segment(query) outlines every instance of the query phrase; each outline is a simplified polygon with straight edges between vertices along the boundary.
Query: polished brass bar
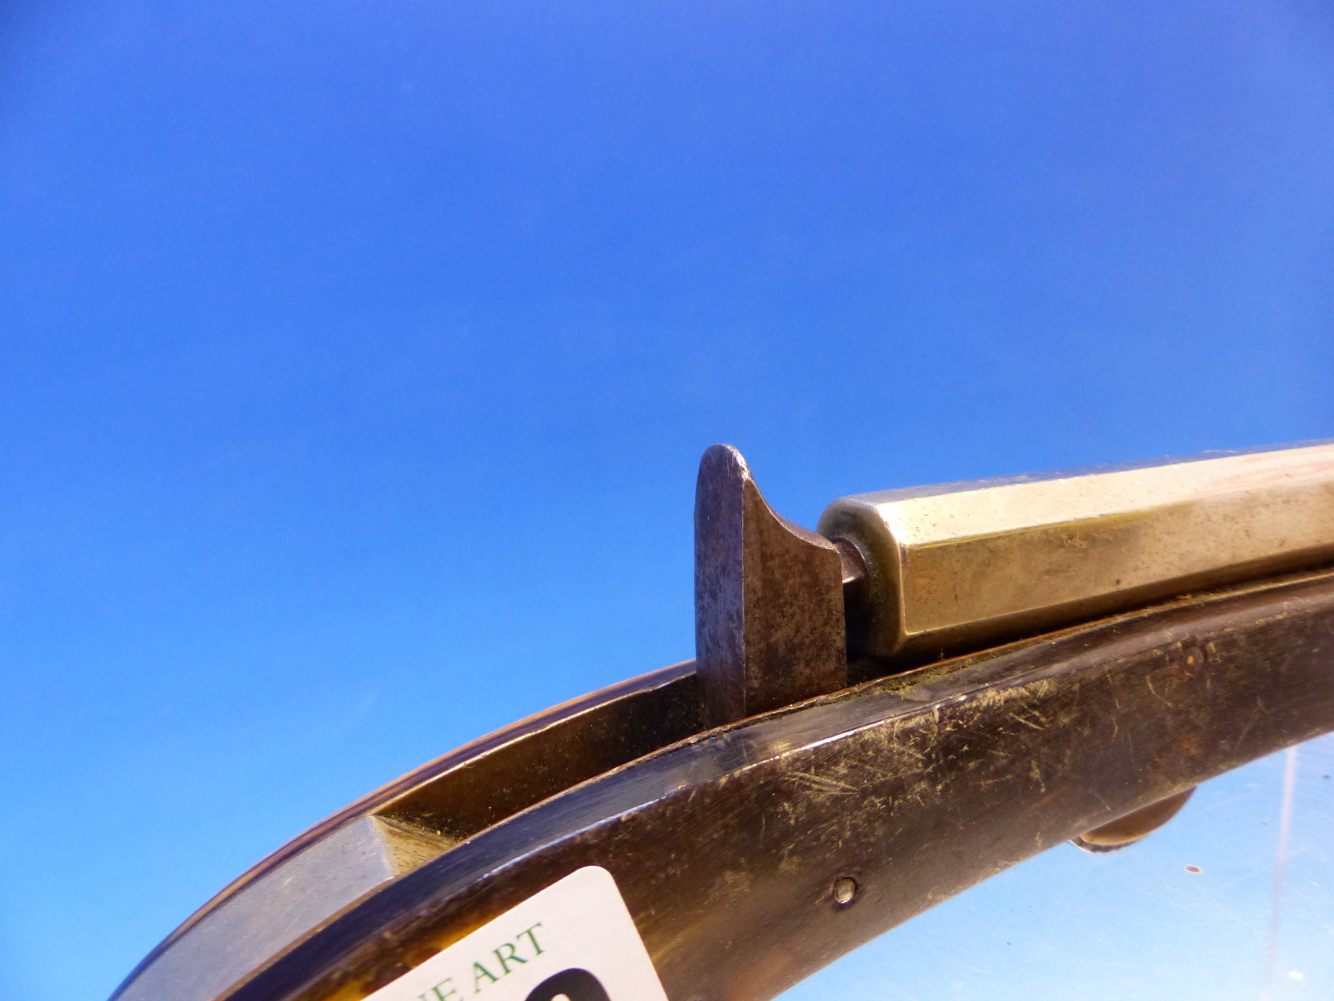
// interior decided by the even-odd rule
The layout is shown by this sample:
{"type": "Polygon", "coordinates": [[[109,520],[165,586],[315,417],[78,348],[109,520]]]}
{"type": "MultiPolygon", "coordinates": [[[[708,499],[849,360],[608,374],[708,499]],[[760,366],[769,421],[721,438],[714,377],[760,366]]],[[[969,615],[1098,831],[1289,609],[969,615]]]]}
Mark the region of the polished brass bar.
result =
{"type": "Polygon", "coordinates": [[[1181,594],[1321,565],[1334,559],[1334,443],[1323,442],[1258,452],[1209,455],[1130,467],[1113,467],[860,494],[836,500],[818,524],[823,536],[849,538],[860,549],[870,570],[861,653],[910,663],[997,643],[1181,594]]]}

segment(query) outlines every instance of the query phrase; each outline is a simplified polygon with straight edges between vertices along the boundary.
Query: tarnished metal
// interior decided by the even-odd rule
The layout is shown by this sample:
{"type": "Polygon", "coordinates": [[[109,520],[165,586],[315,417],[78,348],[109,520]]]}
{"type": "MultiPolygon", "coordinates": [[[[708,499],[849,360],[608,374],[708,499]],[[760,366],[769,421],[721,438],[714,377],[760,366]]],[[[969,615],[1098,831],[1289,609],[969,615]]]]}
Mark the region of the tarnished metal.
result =
{"type": "Polygon", "coordinates": [[[1084,850],[1095,854],[1117,851],[1136,843],[1168,823],[1181,809],[1196,790],[1192,787],[1070,839],[1072,843],[1084,850]]]}
{"type": "Polygon", "coordinates": [[[856,577],[851,568],[845,574],[845,557],[832,542],[777,515],[763,498],[738,450],[717,444],[704,453],[698,474],[695,513],[695,575],[696,655],[705,723],[717,726],[845,687],[848,683],[843,591],[856,577]]]}
{"type": "Polygon", "coordinates": [[[1334,558],[1334,444],[1322,443],[1262,452],[1209,456],[1134,467],[1117,467],[860,494],[833,502],[820,520],[820,533],[853,539],[871,565],[865,653],[910,662],[993,644],[1174,595],[1319,565],[1334,558]]]}
{"type": "Polygon", "coordinates": [[[844,498],[821,520],[826,539],[783,520],[767,506],[737,451],[717,445],[702,460],[695,518],[698,658],[562,705],[443,757],[353,804],[266,859],[198,912],[138,967],[115,997],[124,1001],[357,1001],[543,887],[588,864],[612,872],[670,998],[680,1001],[762,1001],[851,948],[987,876],[1066,839],[1094,852],[1127,846],[1168,821],[1200,781],[1334,726],[1334,570],[1235,584],[1334,558],[1334,445],[1317,445],[1261,454],[844,498]],[[1013,635],[1107,614],[1117,615],[995,648],[1013,635]],[[980,650],[915,668],[953,648],[980,650]]]}
{"type": "Polygon", "coordinates": [[[440,757],[365,797],[307,831],[244,874],[193,915],[138,966],[114,996],[121,1001],[200,1001],[228,996],[230,989],[351,905],[487,827],[561,791],[702,730],[693,661],[626,681],[545,711],[440,757]]]}
{"type": "Polygon", "coordinates": [[[670,998],[706,1001],[762,1001],[887,929],[1010,865],[1277,749],[1334,730],[1334,574],[1327,572],[1174,603],[891,676],[687,739],[552,796],[474,835],[433,860],[390,882],[280,949],[232,988],[208,995],[163,982],[156,997],[185,1001],[356,1001],[553,881],[590,863],[612,871],[670,998]]]}

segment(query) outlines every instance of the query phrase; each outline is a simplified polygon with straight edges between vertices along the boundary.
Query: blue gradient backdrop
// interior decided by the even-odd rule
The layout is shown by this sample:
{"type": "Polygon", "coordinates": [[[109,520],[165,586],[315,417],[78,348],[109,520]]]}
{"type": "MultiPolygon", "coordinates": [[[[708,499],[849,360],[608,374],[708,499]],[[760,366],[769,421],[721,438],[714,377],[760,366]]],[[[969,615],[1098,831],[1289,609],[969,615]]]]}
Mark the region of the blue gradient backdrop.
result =
{"type": "Polygon", "coordinates": [[[715,440],[740,446],[777,509],[809,526],[830,498],[857,490],[1334,435],[1334,12],[1313,0],[1054,3],[969,0],[644,0],[285,0],[0,0],[0,899],[0,998],[97,1001],[178,921],[246,866],[344,802],[455,745],[545,705],[692,654],[690,516],[696,459],[715,440]]]}

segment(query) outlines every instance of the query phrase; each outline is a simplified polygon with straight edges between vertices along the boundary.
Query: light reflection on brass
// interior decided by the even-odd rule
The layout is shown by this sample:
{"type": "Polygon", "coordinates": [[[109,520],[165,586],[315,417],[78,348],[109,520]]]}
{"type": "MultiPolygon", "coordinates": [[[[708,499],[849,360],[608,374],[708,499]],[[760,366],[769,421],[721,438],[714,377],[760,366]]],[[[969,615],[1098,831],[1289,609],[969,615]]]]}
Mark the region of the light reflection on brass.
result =
{"type": "Polygon", "coordinates": [[[1324,443],[1276,450],[1177,460],[1137,468],[1117,467],[860,494],[836,500],[826,511],[818,528],[824,536],[850,538],[866,556],[870,572],[864,652],[874,656],[918,661],[1046,630],[1174,595],[1321,565],[1334,558],[1334,444],[1324,443]]]}

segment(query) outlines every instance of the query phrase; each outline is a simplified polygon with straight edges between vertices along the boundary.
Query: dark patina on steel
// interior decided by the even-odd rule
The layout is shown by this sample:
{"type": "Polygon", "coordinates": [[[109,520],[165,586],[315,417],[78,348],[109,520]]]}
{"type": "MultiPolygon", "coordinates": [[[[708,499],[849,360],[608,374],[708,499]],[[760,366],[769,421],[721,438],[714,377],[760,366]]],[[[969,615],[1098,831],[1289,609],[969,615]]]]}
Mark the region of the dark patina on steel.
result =
{"type": "Polygon", "coordinates": [[[844,562],[836,544],[777,515],[764,500],[741,454],[731,446],[715,445],[704,453],[698,474],[695,509],[695,591],[696,661],[705,723],[715,727],[846,687],[848,683],[844,602],[844,562]]]}

